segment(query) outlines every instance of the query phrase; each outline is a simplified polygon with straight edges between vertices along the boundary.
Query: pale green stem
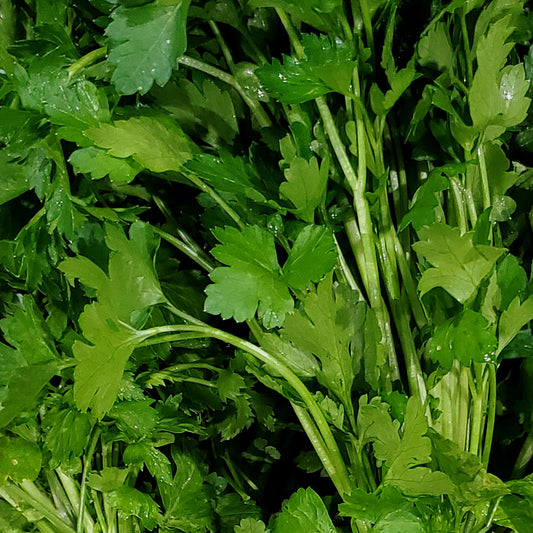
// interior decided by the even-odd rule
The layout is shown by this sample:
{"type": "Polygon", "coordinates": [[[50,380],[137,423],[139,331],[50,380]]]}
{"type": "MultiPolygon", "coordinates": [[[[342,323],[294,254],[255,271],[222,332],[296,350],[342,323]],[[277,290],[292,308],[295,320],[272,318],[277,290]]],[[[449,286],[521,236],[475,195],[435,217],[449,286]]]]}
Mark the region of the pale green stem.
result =
{"type": "Polygon", "coordinates": [[[87,486],[87,479],[98,440],[99,441],[100,429],[96,427],[93,431],[86,456],[84,460],[80,490],[80,495],[78,509],[77,533],[84,533],[84,524],[87,532],[92,531],[91,527],[94,528],[94,524],[88,513],[86,512],[85,505],[87,486]]]}
{"type": "Polygon", "coordinates": [[[488,410],[484,444],[482,456],[482,462],[486,469],[488,468],[494,431],[496,413],[497,397],[497,381],[496,366],[493,364],[488,364],[489,376],[489,391],[488,410]]]}
{"type": "Polygon", "coordinates": [[[76,61],[67,69],[69,81],[76,76],[82,71],[86,68],[91,65],[95,62],[105,57],[107,53],[107,47],[101,47],[90,52],[86,54],[76,61]]]}
{"type": "Polygon", "coordinates": [[[154,232],[161,236],[166,241],[186,255],[209,273],[214,269],[213,265],[211,263],[203,254],[199,254],[197,250],[173,235],[155,226],[152,226],[154,232]]]}
{"type": "Polygon", "coordinates": [[[483,202],[483,210],[487,209],[492,206],[491,199],[490,188],[488,178],[488,174],[487,170],[484,150],[484,146],[482,145],[477,148],[477,154],[479,163],[479,167],[481,178],[481,183],[483,202]]]}
{"type": "Polygon", "coordinates": [[[464,201],[464,197],[462,193],[461,186],[456,178],[450,178],[450,181],[452,192],[454,199],[455,213],[457,218],[457,222],[462,235],[468,231],[465,205],[464,201]]]}
{"type": "Polygon", "coordinates": [[[235,64],[231,52],[226,43],[223,37],[217,24],[213,20],[209,20],[208,23],[215,36],[226,61],[228,68],[233,74],[235,70],[235,64]]]}
{"type": "Polygon", "coordinates": [[[291,44],[297,57],[301,59],[301,58],[305,57],[304,49],[300,42],[296,33],[287,15],[283,10],[279,8],[274,8],[289,38],[291,44]]]}

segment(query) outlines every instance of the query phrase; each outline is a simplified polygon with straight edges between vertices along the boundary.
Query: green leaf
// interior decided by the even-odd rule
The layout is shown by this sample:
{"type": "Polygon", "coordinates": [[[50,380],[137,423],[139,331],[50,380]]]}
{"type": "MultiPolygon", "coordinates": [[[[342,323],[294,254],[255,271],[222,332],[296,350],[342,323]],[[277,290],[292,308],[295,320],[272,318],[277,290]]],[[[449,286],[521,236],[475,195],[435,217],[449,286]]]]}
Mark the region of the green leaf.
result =
{"type": "Polygon", "coordinates": [[[438,361],[443,368],[450,370],[455,359],[465,366],[469,366],[474,362],[482,363],[495,362],[497,343],[496,337],[490,329],[490,325],[486,318],[481,314],[469,309],[437,326],[428,346],[428,353],[434,361],[438,361]]]}
{"type": "Polygon", "coordinates": [[[130,239],[126,237],[119,227],[109,224],[105,225],[106,243],[111,251],[107,275],[94,263],[82,256],[67,259],[58,266],[68,278],[76,278],[85,284],[96,289],[98,301],[86,306],[79,319],[83,335],[91,344],[75,340],[73,350],[77,363],[74,373],[74,395],[77,407],[84,412],[90,408],[95,416],[100,418],[112,407],[119,390],[125,365],[139,340],[138,332],[129,325],[144,310],[156,304],[166,302],[154,270],[153,259],[158,242],[148,225],[136,221],[130,228],[130,239]]]}
{"type": "Polygon", "coordinates": [[[310,225],[305,227],[298,235],[290,252],[288,258],[283,267],[283,277],[289,286],[296,290],[304,290],[309,286],[309,282],[318,282],[326,273],[331,271],[337,262],[337,253],[334,241],[330,230],[322,226],[316,226],[310,225]]]}
{"type": "Polygon", "coordinates": [[[150,406],[151,400],[138,400],[134,401],[124,401],[116,403],[107,415],[116,420],[117,428],[133,439],[139,439],[143,437],[149,437],[153,432],[159,419],[159,416],[156,410],[150,406]]]}
{"type": "Polygon", "coordinates": [[[261,517],[261,512],[253,500],[245,500],[238,494],[232,492],[217,498],[216,511],[220,524],[220,531],[226,533],[233,532],[239,522],[245,520],[252,520],[256,521],[261,517]]]}
{"type": "Polygon", "coordinates": [[[311,34],[306,34],[301,38],[306,58],[301,60],[290,56],[283,55],[283,65],[275,58],[271,65],[263,65],[257,69],[256,73],[264,87],[281,102],[289,104],[302,103],[313,99],[333,91],[348,94],[353,72],[353,52],[346,44],[332,43],[325,35],[319,36],[311,34]]]}
{"type": "Polygon", "coordinates": [[[472,232],[461,235],[459,229],[440,223],[436,223],[424,230],[422,235],[425,240],[412,244],[415,251],[425,257],[433,266],[423,272],[419,284],[419,289],[422,295],[436,287],[441,287],[460,302],[464,303],[474,295],[482,281],[490,274],[498,258],[504,253],[504,249],[483,245],[474,245],[472,232]]]}
{"type": "Polygon", "coordinates": [[[123,159],[131,157],[141,166],[154,172],[178,171],[192,156],[194,149],[192,143],[174,121],[163,116],[139,116],[117,121],[113,124],[103,124],[88,129],[83,133],[99,147],[107,150],[107,154],[114,157],[123,159]]]}
{"type": "Polygon", "coordinates": [[[506,310],[503,311],[500,317],[498,329],[498,348],[497,353],[500,354],[505,347],[509,344],[518,333],[529,321],[533,320],[533,295],[530,295],[522,304],[519,296],[515,297],[511,302],[506,310]]]}
{"type": "Polygon", "coordinates": [[[113,20],[105,31],[110,40],[110,50],[108,61],[116,67],[111,80],[121,94],[147,93],[155,82],[162,87],[169,79],[173,69],[177,67],[177,58],[186,51],[186,21],[190,0],[155,0],[157,1],[136,7],[118,7],[111,15],[113,20]]]}
{"type": "Polygon", "coordinates": [[[36,443],[20,438],[0,437],[0,485],[9,478],[17,483],[26,480],[34,481],[40,473],[41,467],[41,451],[36,443]]]}
{"type": "Polygon", "coordinates": [[[172,454],[176,467],[176,472],[171,484],[158,484],[163,504],[164,512],[163,528],[176,529],[189,533],[202,533],[213,530],[214,522],[214,514],[211,505],[212,501],[207,487],[204,483],[201,467],[194,458],[185,453],[174,450],[172,454]]]}
{"type": "Polygon", "coordinates": [[[388,410],[388,405],[380,402],[379,398],[373,398],[370,404],[361,404],[359,410],[358,423],[364,442],[372,442],[374,446],[374,452],[378,460],[383,461],[385,468],[383,482],[385,486],[394,486],[407,496],[434,495],[441,495],[453,492],[454,488],[447,475],[424,466],[420,466],[431,462],[431,441],[426,435],[428,428],[424,407],[416,397],[410,397],[407,403],[403,433],[399,435],[399,422],[391,420],[388,410]]]}
{"type": "Polygon", "coordinates": [[[331,13],[342,5],[341,0],[308,0],[304,3],[297,0],[250,0],[250,7],[272,7],[279,8],[287,12],[297,21],[302,21],[316,28],[323,30],[328,28],[327,19],[323,16],[331,13]]]}
{"type": "Polygon", "coordinates": [[[454,442],[443,437],[431,428],[427,433],[431,439],[433,451],[433,456],[442,472],[446,473],[455,486],[455,495],[460,506],[470,509],[474,504],[483,502],[485,504],[491,500],[507,494],[510,490],[495,476],[486,472],[477,456],[463,450],[454,442]]]}
{"type": "Polygon", "coordinates": [[[325,506],[319,495],[311,488],[305,489],[301,488],[282,504],[282,511],[276,518],[272,529],[272,533],[292,533],[296,531],[306,531],[320,533],[336,533],[336,529],[333,524],[325,506]]]}
{"type": "Polygon", "coordinates": [[[352,358],[350,346],[364,319],[364,304],[358,304],[352,312],[351,304],[340,291],[334,290],[332,276],[328,275],[317,287],[315,291],[310,291],[303,301],[303,308],[287,316],[281,335],[283,340],[289,341],[302,350],[312,353],[320,360],[321,368],[319,379],[336,397],[342,401],[346,408],[351,410],[351,391],[356,371],[357,358],[352,358]]]}
{"type": "Polygon", "coordinates": [[[145,465],[152,476],[156,479],[158,483],[172,483],[172,478],[171,463],[167,456],[156,448],[153,444],[145,440],[141,440],[140,442],[131,444],[125,448],[123,455],[123,460],[125,464],[135,466],[141,468],[145,465]]]}
{"type": "Polygon", "coordinates": [[[50,452],[52,457],[50,466],[53,468],[60,466],[68,467],[75,459],[81,457],[87,445],[92,428],[92,424],[89,415],[80,412],[70,406],[66,408],[58,408],[50,409],[46,414],[43,420],[43,426],[45,430],[45,446],[50,452]]]}
{"type": "Polygon", "coordinates": [[[384,487],[373,494],[368,493],[360,489],[354,489],[350,495],[345,498],[339,506],[340,515],[371,522],[376,525],[371,530],[383,533],[425,533],[426,531],[416,511],[415,504],[393,487],[384,487]]]}
{"type": "Polygon", "coordinates": [[[71,164],[77,173],[90,174],[93,180],[99,180],[108,175],[111,181],[128,183],[132,181],[138,173],[142,170],[142,166],[135,161],[128,158],[117,158],[108,154],[105,150],[93,146],[76,150],[70,155],[68,160],[71,164]]]}
{"type": "Polygon", "coordinates": [[[493,139],[502,134],[505,130],[522,122],[526,117],[530,102],[526,95],[530,84],[525,78],[525,73],[523,64],[504,66],[507,56],[513,47],[513,43],[506,42],[513,30],[510,15],[498,20],[491,25],[486,34],[478,40],[476,53],[478,66],[469,93],[470,112],[474,126],[480,130],[485,129],[485,140],[493,139]]]}
{"type": "Polygon", "coordinates": [[[245,518],[240,521],[239,525],[235,526],[234,533],[267,533],[266,527],[264,523],[260,520],[252,518],[245,518]]]}
{"type": "Polygon", "coordinates": [[[186,79],[181,79],[175,83],[169,82],[162,89],[154,88],[150,94],[155,96],[157,104],[174,116],[184,131],[191,135],[199,137],[207,143],[214,146],[225,145],[230,145],[239,132],[237,119],[238,115],[229,91],[223,90],[215,83],[206,78],[201,85],[197,85],[186,79]]]}
{"type": "Polygon", "coordinates": [[[107,493],[107,501],[110,506],[120,511],[120,514],[125,517],[135,516],[141,520],[143,527],[151,531],[155,529],[161,522],[162,518],[157,503],[147,494],[132,487],[123,486],[107,493]]]}
{"type": "Polygon", "coordinates": [[[419,188],[414,196],[414,200],[408,212],[404,215],[398,228],[399,233],[411,223],[413,228],[418,231],[424,226],[428,226],[435,222],[436,217],[435,210],[440,204],[437,194],[441,192],[449,189],[449,181],[438,168],[430,173],[427,179],[419,188]]]}
{"type": "Polygon", "coordinates": [[[218,192],[225,192],[234,194],[238,197],[242,196],[260,204],[264,204],[268,203],[267,199],[261,190],[262,186],[254,168],[244,158],[238,157],[233,157],[227,151],[222,151],[219,158],[206,154],[195,155],[193,159],[186,164],[186,168],[199,176],[205,182],[210,185],[218,192]]]}
{"type": "Polygon", "coordinates": [[[101,492],[109,492],[125,485],[125,482],[129,472],[128,469],[115,467],[104,467],[103,469],[97,472],[90,472],[88,475],[87,482],[90,487],[101,492]]]}
{"type": "Polygon", "coordinates": [[[446,28],[446,24],[442,22],[437,22],[431,26],[428,32],[422,37],[418,43],[418,61],[423,66],[434,68],[442,72],[453,73],[453,50],[451,45],[449,33],[446,28]]]}
{"type": "Polygon", "coordinates": [[[497,281],[501,296],[500,309],[503,310],[507,309],[512,301],[515,297],[524,295],[527,287],[527,276],[525,271],[520,265],[517,258],[508,253],[498,266],[496,271],[497,281]]]}
{"type": "Polygon", "coordinates": [[[287,286],[302,290],[331,270],[336,262],[336,255],[331,234],[320,226],[306,226],[298,236],[283,269],[279,266],[273,235],[268,231],[257,226],[248,226],[240,230],[230,227],[214,230],[215,235],[220,242],[211,252],[216,258],[228,267],[217,267],[210,275],[213,284],[207,287],[206,292],[205,310],[212,314],[219,314],[226,319],[232,317],[238,321],[250,320],[257,311],[265,326],[270,328],[282,325],[286,314],[292,310],[294,303],[287,286]]]}
{"type": "Polygon", "coordinates": [[[290,166],[284,172],[287,181],[283,182],[279,187],[280,195],[290,201],[296,207],[293,211],[296,216],[305,222],[310,223],[314,223],[314,211],[324,202],[328,177],[329,166],[327,160],[322,162],[319,169],[318,160],[314,156],[309,160],[299,157],[294,157],[290,162],[290,166]]]}

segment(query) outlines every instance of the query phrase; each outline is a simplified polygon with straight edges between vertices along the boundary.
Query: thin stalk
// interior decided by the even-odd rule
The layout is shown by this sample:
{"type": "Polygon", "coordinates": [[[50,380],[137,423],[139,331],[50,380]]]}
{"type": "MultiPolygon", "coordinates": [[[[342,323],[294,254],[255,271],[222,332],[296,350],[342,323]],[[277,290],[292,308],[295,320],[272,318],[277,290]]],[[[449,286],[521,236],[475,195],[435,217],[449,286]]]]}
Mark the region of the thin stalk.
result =
{"type": "Polygon", "coordinates": [[[197,250],[191,247],[178,238],[155,226],[152,226],[154,232],[161,236],[166,241],[171,244],[180,251],[186,255],[201,267],[209,273],[214,269],[214,267],[208,258],[204,257],[204,254],[199,254],[197,250]]]}
{"type": "Polygon", "coordinates": [[[95,428],[91,437],[86,457],[84,459],[80,489],[80,495],[78,509],[77,533],[83,533],[84,522],[86,529],[90,530],[91,524],[93,528],[95,526],[89,515],[85,513],[85,503],[87,487],[87,479],[92,460],[96,447],[101,432],[99,428],[95,428]]]}
{"type": "Polygon", "coordinates": [[[487,468],[489,463],[493,437],[494,431],[496,413],[497,395],[497,383],[496,366],[493,364],[488,364],[489,376],[489,396],[487,420],[482,458],[483,465],[487,468]]]}
{"type": "Polygon", "coordinates": [[[241,220],[240,217],[220,196],[213,188],[208,185],[198,176],[194,173],[186,170],[182,170],[182,172],[186,177],[190,181],[202,191],[208,194],[226,213],[237,225],[241,230],[244,226],[244,224],[241,220]]]}
{"type": "MultiPolygon", "coordinates": [[[[303,428],[329,476],[334,480],[335,468],[330,459],[327,447],[315,423],[307,411],[293,402],[290,403],[302,427],[303,428]]],[[[340,494],[340,487],[336,487],[340,494]]]]}
{"type": "Polygon", "coordinates": [[[464,8],[460,8],[459,13],[461,26],[461,30],[463,42],[463,46],[465,55],[467,72],[466,73],[467,81],[467,85],[470,86],[473,78],[473,68],[471,58],[471,49],[469,39],[468,30],[466,22],[466,13],[464,8]]]}
{"type": "Polygon", "coordinates": [[[359,0],[359,3],[363,20],[363,23],[367,40],[367,44],[371,51],[373,59],[375,62],[374,51],[374,41],[373,30],[370,11],[367,0],[359,0]]]}
{"type": "Polygon", "coordinates": [[[35,486],[31,487],[34,483],[27,481],[20,483],[26,485],[21,488],[9,482],[5,482],[0,488],[0,496],[7,501],[14,507],[19,507],[20,503],[25,503],[40,513],[49,522],[53,525],[55,529],[54,533],[76,533],[76,531],[61,519],[57,514],[56,510],[49,500],[41,494],[35,486]]]}
{"type": "Polygon", "coordinates": [[[455,211],[459,228],[462,235],[468,231],[467,222],[466,212],[464,199],[464,195],[462,193],[461,186],[456,178],[450,178],[450,182],[454,201],[455,211]]]}
{"type": "Polygon", "coordinates": [[[291,44],[297,57],[301,59],[301,58],[305,57],[304,49],[300,42],[296,33],[287,15],[283,10],[279,8],[274,8],[289,38],[291,44]]]}
{"type": "Polygon", "coordinates": [[[212,20],[209,20],[208,23],[210,27],[213,32],[226,61],[228,68],[233,75],[235,71],[235,64],[231,52],[226,43],[224,39],[216,22],[212,20]]]}
{"type": "Polygon", "coordinates": [[[83,70],[97,61],[105,57],[107,53],[107,47],[102,47],[97,49],[93,50],[86,54],[76,61],[67,69],[69,82],[73,78],[77,76],[83,70]]]}
{"type": "Polygon", "coordinates": [[[514,479],[522,477],[527,466],[533,457],[533,433],[529,432],[526,437],[524,441],[514,466],[511,477],[514,479]]]}
{"type": "Polygon", "coordinates": [[[483,203],[483,210],[487,209],[492,206],[491,199],[490,188],[488,180],[488,175],[485,156],[484,150],[484,146],[482,145],[477,148],[477,155],[479,163],[479,167],[481,179],[481,184],[483,203]]]}
{"type": "Polygon", "coordinates": [[[272,122],[267,114],[258,101],[251,99],[244,91],[235,78],[231,75],[217,68],[202,61],[184,55],[178,59],[178,63],[203,72],[224,82],[233,87],[239,94],[251,110],[260,127],[263,128],[270,127],[272,122]]]}
{"type": "Polygon", "coordinates": [[[331,463],[334,467],[332,479],[341,495],[350,493],[351,485],[340,451],[329,426],[321,410],[310,392],[301,380],[283,363],[261,348],[245,340],[224,331],[208,326],[184,325],[170,325],[155,327],[139,332],[139,337],[147,338],[173,332],[194,332],[203,333],[205,337],[214,338],[227,343],[245,351],[257,359],[273,368],[298,393],[308,409],[316,424],[328,449],[331,463]]]}

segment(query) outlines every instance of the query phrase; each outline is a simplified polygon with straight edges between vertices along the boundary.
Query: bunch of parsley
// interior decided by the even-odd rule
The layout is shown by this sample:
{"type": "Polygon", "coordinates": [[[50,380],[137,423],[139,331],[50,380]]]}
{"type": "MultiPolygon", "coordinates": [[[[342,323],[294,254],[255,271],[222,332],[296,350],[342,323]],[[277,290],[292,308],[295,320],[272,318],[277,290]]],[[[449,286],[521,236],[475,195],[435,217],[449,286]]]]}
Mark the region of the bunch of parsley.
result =
{"type": "Polygon", "coordinates": [[[532,277],[533,123],[530,106],[533,65],[533,15],[525,0],[127,0],[0,0],[0,529],[7,533],[138,533],[143,531],[247,533],[338,532],[420,533],[529,532],[533,518],[533,416],[531,389],[533,378],[533,290],[532,277]]]}

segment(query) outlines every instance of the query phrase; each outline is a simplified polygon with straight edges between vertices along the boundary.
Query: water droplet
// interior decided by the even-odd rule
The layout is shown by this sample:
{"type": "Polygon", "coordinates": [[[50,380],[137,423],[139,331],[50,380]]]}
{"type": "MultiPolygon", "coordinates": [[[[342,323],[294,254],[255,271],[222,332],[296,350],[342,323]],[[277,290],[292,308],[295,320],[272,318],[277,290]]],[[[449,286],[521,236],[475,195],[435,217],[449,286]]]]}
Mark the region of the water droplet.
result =
{"type": "Polygon", "coordinates": [[[13,465],[16,466],[18,465],[18,461],[17,459],[13,459],[12,462],[13,465]]]}
{"type": "Polygon", "coordinates": [[[170,45],[171,44],[171,40],[169,39],[167,39],[166,42],[167,45],[170,45]]]}
{"type": "Polygon", "coordinates": [[[442,346],[438,345],[436,348],[436,351],[440,351],[442,350],[442,346]]]}
{"type": "Polygon", "coordinates": [[[137,91],[140,91],[138,92],[142,91],[142,87],[140,85],[138,88],[137,86],[137,91]]]}
{"type": "Polygon", "coordinates": [[[509,101],[510,99],[511,101],[513,97],[513,93],[511,91],[507,90],[506,89],[503,93],[504,98],[509,101]]]}

